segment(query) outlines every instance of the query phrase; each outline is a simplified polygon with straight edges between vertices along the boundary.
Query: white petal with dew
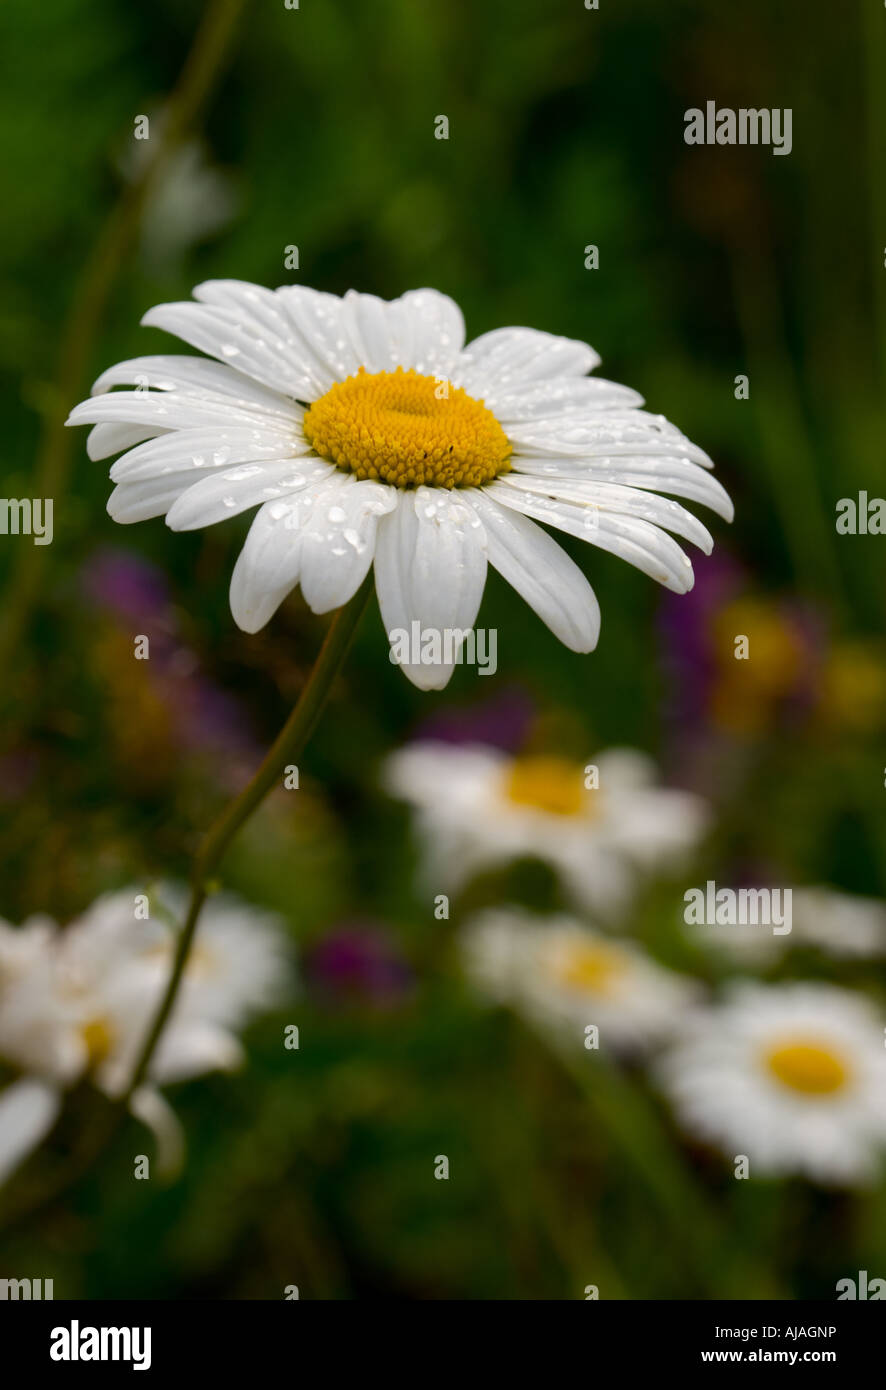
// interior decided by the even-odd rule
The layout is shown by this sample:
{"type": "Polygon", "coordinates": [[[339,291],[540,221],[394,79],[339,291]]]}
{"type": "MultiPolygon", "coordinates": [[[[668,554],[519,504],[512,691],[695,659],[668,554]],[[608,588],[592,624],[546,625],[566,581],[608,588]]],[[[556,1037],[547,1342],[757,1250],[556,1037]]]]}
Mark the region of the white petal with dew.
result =
{"type": "Polygon", "coordinates": [[[471,492],[471,505],[477,510],[486,529],[489,561],[540,617],[560,641],[573,651],[588,652],[596,647],[600,626],[599,606],[592,588],[579,568],[554,539],[527,517],[516,511],[503,508],[479,492],[471,492]]]}
{"type": "Polygon", "coordinates": [[[514,458],[514,474],[522,477],[526,475],[548,479],[555,483],[575,480],[607,483],[656,491],[700,502],[728,521],[732,521],[734,509],[730,498],[718,480],[705,468],[686,459],[672,456],[622,456],[589,460],[559,456],[542,458],[519,455],[514,458]]]}
{"type": "Polygon", "coordinates": [[[496,329],[470,342],[455,364],[452,380],[471,394],[485,399],[487,393],[514,394],[542,380],[551,378],[583,376],[600,363],[599,355],[587,344],[527,328],[516,327],[496,329]]]}
{"type": "Polygon", "coordinates": [[[610,410],[601,412],[571,412],[559,420],[556,416],[513,424],[507,431],[518,455],[579,457],[586,459],[638,455],[672,456],[689,459],[705,467],[714,467],[710,457],[664,417],[639,410],[610,410]]]}
{"type": "Polygon", "coordinates": [[[591,376],[557,378],[532,385],[512,395],[492,389],[485,396],[485,402],[508,433],[512,426],[531,421],[563,418],[571,414],[587,416],[589,412],[616,409],[622,410],[643,406],[643,398],[631,388],[598,377],[591,376]]]}
{"type": "Polygon", "coordinates": [[[346,603],[357,590],[371,567],[375,552],[377,527],[379,519],[397,506],[397,490],[389,486],[339,473],[316,503],[302,528],[300,585],[306,601],[314,613],[325,613],[346,603]]]}
{"type": "Polygon", "coordinates": [[[300,401],[314,400],[328,388],[329,378],[320,376],[289,320],[275,300],[274,292],[258,287],[247,287],[258,296],[261,312],[249,314],[240,306],[186,302],[164,304],[151,309],[142,319],[142,324],[165,330],[268,387],[300,401]]]}
{"type": "Polygon", "coordinates": [[[615,516],[567,502],[536,495],[498,480],[485,489],[488,495],[503,504],[619,556],[674,592],[685,593],[693,587],[694,579],[691,562],[672,538],[655,526],[632,517],[615,516]]]}
{"type": "Polygon", "coordinates": [[[293,431],[279,431],[266,428],[239,427],[227,429],[184,429],[138,445],[119,458],[111,467],[110,476],[114,482],[132,482],[179,472],[194,471],[194,481],[214,470],[252,462],[304,456],[309,453],[309,446],[293,431]]]}
{"type": "Polygon", "coordinates": [[[224,364],[189,355],[170,355],[145,356],[118,363],[101,374],[93,384],[91,395],[104,394],[114,386],[131,385],[166,392],[182,392],[187,395],[202,394],[226,398],[234,406],[289,421],[294,409],[292,401],[284,395],[262,386],[253,379],[224,364]]]}
{"type": "MultiPolygon", "coordinates": [[[[449,490],[424,487],[402,493],[396,509],[379,523],[374,578],[386,633],[403,631],[411,638],[413,622],[442,636],[446,633],[472,629],[481,601],[487,570],[486,535],[478,514],[449,490]]],[[[402,663],[402,670],[420,689],[442,689],[448,682],[455,663],[443,661],[436,664],[402,663]]]]}
{"type": "Polygon", "coordinates": [[[296,494],[305,489],[317,487],[336,472],[331,466],[316,458],[298,459],[282,459],[244,463],[230,469],[215,470],[182,493],[170,508],[166,518],[168,527],[176,531],[191,530],[213,525],[257,505],[296,494]]]}
{"type": "Polygon", "coordinates": [[[713,539],[707,529],[697,518],[678,503],[649,491],[577,478],[552,480],[512,473],[500,479],[502,483],[536,495],[574,503],[590,510],[637,518],[675,533],[697,545],[706,555],[713,549],[713,539]]]}
{"type": "Polygon", "coordinates": [[[323,490],[322,486],[263,505],[255,517],[233,571],[230,589],[231,610],[235,621],[242,630],[252,633],[259,631],[269,620],[285,597],[298,583],[301,567],[301,529],[323,490]]]}

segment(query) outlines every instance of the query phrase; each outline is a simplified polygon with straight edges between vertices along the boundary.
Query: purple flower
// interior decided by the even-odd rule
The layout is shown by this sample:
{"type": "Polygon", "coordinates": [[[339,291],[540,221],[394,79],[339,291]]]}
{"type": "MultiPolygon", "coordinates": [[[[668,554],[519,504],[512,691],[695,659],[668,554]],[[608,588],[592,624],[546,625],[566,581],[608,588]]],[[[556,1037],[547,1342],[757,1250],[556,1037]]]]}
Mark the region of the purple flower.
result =
{"type": "Polygon", "coordinates": [[[353,922],[338,926],[308,950],[305,967],[306,975],[328,998],[336,1002],[363,1002],[378,1007],[392,1007],[408,993],[413,983],[413,972],[398,950],[386,929],[373,923],[353,922]]]}
{"type": "Polygon", "coordinates": [[[82,567],[80,577],[83,592],[94,606],[116,617],[140,621],[159,618],[169,620],[170,596],[165,578],[160,570],[144,559],[126,550],[106,548],[96,552],[82,567]]]}
{"type": "Polygon", "coordinates": [[[238,789],[261,756],[239,704],[202,673],[197,655],[181,641],[169,589],[163,574],[149,562],[125,550],[102,549],[89,559],[80,572],[81,588],[88,601],[113,624],[134,636],[144,634],[150,640],[150,660],[144,663],[144,676],[168,714],[175,742],[183,750],[213,755],[221,782],[238,789]]]}
{"type": "Polygon", "coordinates": [[[456,744],[486,744],[512,753],[523,745],[535,714],[534,703],[528,693],[514,686],[483,702],[461,707],[450,706],[436,712],[418,726],[413,737],[417,740],[426,740],[456,744]]]}

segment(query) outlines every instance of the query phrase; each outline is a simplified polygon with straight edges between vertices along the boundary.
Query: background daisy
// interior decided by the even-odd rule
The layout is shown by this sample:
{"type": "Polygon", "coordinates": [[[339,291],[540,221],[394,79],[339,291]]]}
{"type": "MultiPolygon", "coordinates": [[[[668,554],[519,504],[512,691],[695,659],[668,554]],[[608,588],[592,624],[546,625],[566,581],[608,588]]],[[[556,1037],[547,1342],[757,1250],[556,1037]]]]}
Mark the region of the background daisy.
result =
{"type": "MultiPolygon", "coordinates": [[[[145,895],[136,887],[103,896],[63,931],[45,922],[28,923],[21,929],[0,925],[0,1058],[25,1075],[0,1093],[0,1177],[5,1177],[46,1133],[59,1112],[63,1089],[85,1077],[112,1097],[124,1093],[168,978],[174,945],[172,913],[184,903],[183,891],[166,887],[152,894],[152,915],[144,919],[145,895]]],[[[161,1167],[180,1151],[179,1127],[155,1088],[217,1069],[230,1070],[242,1064],[245,1055],[235,1032],[251,1014],[279,1001],[285,989],[289,970],[278,922],[234,899],[221,898],[207,905],[198,944],[187,965],[184,984],[143,1086],[132,1096],[131,1110],[154,1129],[161,1147],[161,1167]]]]}
{"type": "Polygon", "coordinates": [[[793,982],[774,986],[738,985],[727,1003],[698,1016],[660,1066],[660,1076],[684,1124],[696,1134],[720,1146],[730,1157],[744,1153],[756,1175],[799,1173],[824,1183],[854,1183],[874,1180],[886,1141],[886,1052],[883,1045],[883,1021],[875,1007],[859,995],[820,983],[793,982]]]}
{"type": "Polygon", "coordinates": [[[478,871],[529,855],[552,865],[576,900],[609,916],[624,909],[644,871],[678,865],[698,843],[708,819],[703,801],[691,793],[656,785],[654,763],[637,750],[611,749],[583,765],[558,756],[509,754],[491,746],[417,742],[395,752],[386,761],[383,775],[386,788],[415,807],[417,831],[425,862],[425,879],[431,887],[459,889],[478,871]]]}
{"type": "Polygon", "coordinates": [[[465,925],[461,944],[466,973],[482,991],[496,1001],[510,1004],[558,1042],[577,1051],[585,1047],[588,1025],[596,1027],[601,1049],[631,1050],[672,1033],[698,989],[693,983],[663,968],[630,942],[615,941],[569,917],[537,918],[519,910],[503,908],[482,913],[465,925]]]}

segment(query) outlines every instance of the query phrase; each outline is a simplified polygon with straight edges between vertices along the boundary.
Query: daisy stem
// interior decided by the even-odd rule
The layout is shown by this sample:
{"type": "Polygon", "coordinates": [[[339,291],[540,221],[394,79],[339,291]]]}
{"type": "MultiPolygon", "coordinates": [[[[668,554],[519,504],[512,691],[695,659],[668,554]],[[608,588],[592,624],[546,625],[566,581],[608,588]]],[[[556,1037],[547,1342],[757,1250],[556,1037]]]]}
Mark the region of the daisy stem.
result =
{"type": "Polygon", "coordinates": [[[272,746],[250,782],[224,810],[209,829],[196,855],[191,878],[191,899],[179,938],[170,977],[121,1103],[125,1105],[147,1075],[151,1061],[174,1005],[195,936],[201,909],[208,895],[210,876],[218,865],[233,837],[275,785],[280,785],[284,767],[302,753],[328,701],[334,680],[343,663],[369,598],[371,579],[367,577],[356,595],[335,614],[315,664],[296,704],[272,746]]]}
{"type": "Polygon", "coordinates": [[[258,770],[243,791],[227,806],[208,831],[196,855],[191,878],[191,895],[188,910],[177,944],[172,970],[162,999],[150,1027],[127,1088],[94,1124],[81,1151],[69,1156],[46,1184],[5,1206],[0,1226],[4,1234],[55,1204],[87,1174],[113,1138],[125,1116],[130,1099],[144,1079],[173,1008],[194,940],[202,907],[209,893],[211,873],[218,865],[230,841],[280,778],[284,765],[301,754],[326,706],[336,674],[340,670],[369,598],[371,579],[367,577],[357,594],[335,614],[313,668],[293,710],[258,770]]]}

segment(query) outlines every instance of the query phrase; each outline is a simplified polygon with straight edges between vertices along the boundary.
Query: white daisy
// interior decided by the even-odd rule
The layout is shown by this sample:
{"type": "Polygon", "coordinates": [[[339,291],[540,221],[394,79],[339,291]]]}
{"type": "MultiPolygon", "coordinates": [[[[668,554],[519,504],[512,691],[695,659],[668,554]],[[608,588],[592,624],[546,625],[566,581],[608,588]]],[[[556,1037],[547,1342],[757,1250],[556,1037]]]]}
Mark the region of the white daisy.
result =
{"type": "MultiPolygon", "coordinates": [[[[355,593],[374,561],[377,595],[386,632],[467,632],[477,617],[489,563],[499,570],[567,647],[585,653],[596,645],[600,617],[595,595],[578,567],[536,522],[540,521],[618,554],[673,591],[685,592],[693,585],[692,565],[669,531],[710,551],[711,535],[691,513],[659,492],[703,503],[728,519],[733,512],[727,494],[710,473],[711,459],[662,417],[645,413],[634,390],[586,375],[600,362],[588,345],[522,327],[489,331],[465,347],[463,315],[452,299],[426,288],[389,302],[351,291],[342,298],[296,285],[273,290],[237,281],[211,281],[194,290],[196,301],[155,306],[142,321],[175,334],[210,357],[149,356],[118,364],[97,379],[92,399],[73,409],[69,424],[92,423],[87,449],[94,460],[117,454],[109,512],[122,523],[164,515],[172,530],[197,529],[259,506],[231,580],[231,609],[237,624],[248,633],[261,629],[296,584],[317,614],[338,608],[355,593]]],[[[443,688],[452,673],[458,641],[438,665],[402,665],[410,679],[421,688],[443,688]]]]}
{"type": "Polygon", "coordinates": [[[886,904],[879,900],[849,895],[822,886],[793,890],[791,944],[816,946],[830,955],[863,958],[881,957],[886,954],[886,904]]]}
{"type": "Polygon", "coordinates": [[[776,985],[745,984],[735,986],[727,1002],[690,1020],[685,1035],[661,1063],[660,1076],[687,1128],[724,1149],[731,1157],[743,1154],[749,1158],[751,1176],[800,1173],[818,1181],[848,1184],[870,1180],[876,1175],[880,1152],[886,1144],[886,1055],[883,1038],[883,1019],[866,998],[820,982],[794,982],[776,985]]]}
{"type": "Polygon", "coordinates": [[[880,958],[886,955],[886,904],[879,900],[845,894],[824,886],[791,889],[791,932],[777,935],[767,923],[704,924],[691,926],[686,933],[695,943],[717,950],[749,966],[763,967],[782,957],[790,949],[812,947],[833,957],[857,958],[880,958]]]}
{"type": "Polygon", "coordinates": [[[496,1001],[512,1005],[548,1033],[577,1048],[584,1048],[589,1024],[597,1027],[602,1048],[627,1049],[647,1044],[673,1031],[696,991],[696,985],[663,968],[634,945],[615,941],[566,916],[539,919],[517,909],[498,909],[481,913],[467,925],[462,936],[462,953],[468,975],[481,990],[496,1001]]]}
{"type": "Polygon", "coordinates": [[[695,794],[654,785],[655,764],[642,753],[627,749],[611,749],[585,765],[555,756],[516,756],[488,746],[417,742],[393,753],[385,763],[384,780],[389,791],[413,804],[429,883],[435,890],[458,890],[475,873],[528,855],[552,865],[578,903],[607,915],[623,910],[642,871],[671,865],[696,845],[707,820],[704,804],[695,794]]]}
{"type": "MultiPolygon", "coordinates": [[[[151,897],[151,915],[146,921],[136,918],[137,888],[105,895],[62,932],[41,919],[18,930],[0,923],[0,1057],[26,1074],[23,1080],[0,1093],[0,1180],[49,1130],[58,1112],[64,1089],[85,1076],[112,1097],[124,1092],[168,979],[175,939],[162,914],[179,909],[185,897],[178,889],[163,889],[151,897]]],[[[187,965],[181,991],[152,1060],[147,1081],[132,1097],[132,1110],[156,1132],[163,1166],[171,1166],[181,1148],[177,1121],[156,1087],[216,1070],[231,1070],[243,1061],[243,1048],[233,1031],[251,1013],[276,1001],[286,980],[288,964],[275,920],[233,899],[211,899],[204,908],[198,938],[187,965]]]]}

